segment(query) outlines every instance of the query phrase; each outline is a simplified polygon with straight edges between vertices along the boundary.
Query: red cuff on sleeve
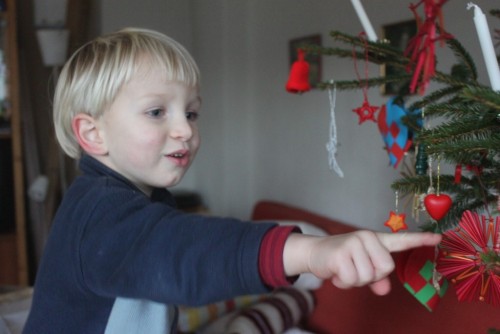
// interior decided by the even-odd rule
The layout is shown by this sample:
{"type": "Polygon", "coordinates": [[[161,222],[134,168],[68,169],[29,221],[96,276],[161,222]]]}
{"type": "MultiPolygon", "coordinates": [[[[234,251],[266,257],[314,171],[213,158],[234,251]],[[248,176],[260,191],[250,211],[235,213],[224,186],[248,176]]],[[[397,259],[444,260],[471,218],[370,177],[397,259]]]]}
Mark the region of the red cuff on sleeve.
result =
{"type": "Polygon", "coordinates": [[[295,226],[278,226],[271,229],[265,234],[261,244],[259,255],[259,272],[263,281],[266,285],[274,288],[282,286],[286,286],[292,284],[296,278],[289,278],[285,276],[283,260],[283,252],[285,243],[289,235],[293,232],[300,232],[299,228],[295,226]]]}

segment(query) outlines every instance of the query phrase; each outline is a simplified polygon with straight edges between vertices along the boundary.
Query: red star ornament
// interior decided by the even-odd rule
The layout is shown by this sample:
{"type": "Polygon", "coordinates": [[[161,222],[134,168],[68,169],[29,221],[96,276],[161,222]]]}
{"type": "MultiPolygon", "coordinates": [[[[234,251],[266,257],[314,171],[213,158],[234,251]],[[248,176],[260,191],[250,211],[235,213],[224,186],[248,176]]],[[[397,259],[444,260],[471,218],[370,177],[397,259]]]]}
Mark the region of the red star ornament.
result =
{"type": "Polygon", "coordinates": [[[383,224],[388,227],[393,231],[391,232],[395,233],[401,230],[406,230],[409,228],[408,227],[405,222],[406,215],[404,213],[402,214],[398,214],[392,211],[391,210],[389,219],[383,224]]]}
{"type": "Polygon", "coordinates": [[[368,101],[365,99],[362,106],[357,108],[353,109],[353,112],[357,113],[359,116],[359,124],[361,124],[366,121],[369,120],[373,120],[371,121],[376,122],[375,116],[375,112],[380,108],[375,106],[370,105],[368,101]]]}

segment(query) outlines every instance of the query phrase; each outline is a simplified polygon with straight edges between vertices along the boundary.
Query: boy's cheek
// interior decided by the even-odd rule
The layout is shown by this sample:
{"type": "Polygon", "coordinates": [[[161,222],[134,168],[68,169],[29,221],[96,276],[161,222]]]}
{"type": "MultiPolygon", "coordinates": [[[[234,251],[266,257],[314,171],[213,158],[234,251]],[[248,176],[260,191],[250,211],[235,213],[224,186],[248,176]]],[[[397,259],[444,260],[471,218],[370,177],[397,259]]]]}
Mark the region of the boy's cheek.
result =
{"type": "Polygon", "coordinates": [[[198,133],[197,133],[195,137],[192,139],[191,144],[191,151],[192,159],[194,159],[201,145],[201,139],[198,133]]]}

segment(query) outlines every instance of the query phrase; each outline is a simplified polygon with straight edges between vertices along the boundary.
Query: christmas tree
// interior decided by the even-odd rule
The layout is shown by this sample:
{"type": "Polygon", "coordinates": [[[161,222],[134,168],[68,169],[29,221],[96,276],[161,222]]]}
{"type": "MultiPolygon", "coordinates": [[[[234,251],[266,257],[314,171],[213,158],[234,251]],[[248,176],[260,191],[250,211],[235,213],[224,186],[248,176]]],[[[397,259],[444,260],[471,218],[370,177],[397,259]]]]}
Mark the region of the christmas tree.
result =
{"type": "MultiPolygon", "coordinates": [[[[479,83],[475,63],[458,39],[447,35],[443,41],[453,52],[457,60],[450,73],[443,73],[436,69],[430,79],[439,84],[440,88],[418,97],[409,90],[415,71],[415,63],[408,53],[393,46],[385,41],[372,42],[361,36],[353,36],[334,30],[330,35],[337,42],[346,44],[346,47],[324,47],[312,45],[304,47],[307,53],[348,58],[366,59],[372,63],[399,69],[395,74],[350,81],[322,82],[317,87],[321,89],[330,89],[334,84],[337,90],[360,89],[365,86],[374,87],[394,83],[401,87],[395,98],[396,102],[403,104],[411,97],[415,100],[405,109],[409,112],[402,120],[412,131],[414,145],[407,154],[413,154],[416,161],[415,173],[405,173],[403,177],[392,184],[392,188],[402,194],[426,194],[432,185],[435,189],[439,183],[440,192],[448,194],[453,198],[453,203],[449,211],[437,224],[432,221],[425,225],[424,229],[442,232],[455,226],[460,219],[463,212],[469,210],[495,214],[500,191],[500,94],[490,87],[479,83]],[[439,174],[435,172],[430,179],[428,167],[429,157],[433,159],[435,169],[438,159],[442,162],[457,166],[455,175],[439,174]],[[440,125],[430,128],[422,127],[422,116],[425,125],[426,120],[437,118],[441,120],[440,125]],[[417,113],[412,111],[424,111],[417,113]]],[[[499,11],[492,11],[494,15],[499,16],[499,11]]]]}
{"type": "MultiPolygon", "coordinates": [[[[409,130],[410,145],[397,148],[402,155],[390,163],[397,167],[401,157],[406,167],[411,161],[411,168],[401,169],[401,177],[390,186],[400,196],[409,196],[414,199],[414,208],[428,213],[428,218],[422,229],[444,234],[436,267],[445,276],[455,283],[459,300],[470,301],[479,300],[500,306],[500,218],[498,212],[500,205],[500,87],[494,89],[479,82],[474,61],[458,39],[447,33],[439,20],[442,16],[441,8],[447,0],[432,1],[409,5],[414,13],[417,25],[416,34],[410,39],[405,51],[391,45],[389,41],[369,40],[364,33],[356,37],[335,30],[329,34],[340,47],[304,46],[305,53],[359,60],[396,69],[389,74],[363,78],[357,73],[357,78],[350,81],[324,82],[317,86],[321,89],[353,90],[392,84],[399,88],[391,103],[404,112],[401,121],[409,130]],[[435,48],[436,43],[441,43],[453,52],[456,61],[449,74],[436,69],[435,48]],[[454,173],[442,173],[441,163],[454,167],[454,173]],[[428,85],[432,81],[439,87],[428,93],[428,85]],[[438,119],[437,125],[430,127],[426,125],[430,119],[438,119]],[[418,15],[419,6],[424,7],[424,16],[418,15]]],[[[388,110],[380,110],[377,121],[365,94],[365,101],[363,106],[354,110],[360,114],[360,123],[368,118],[378,122],[380,129],[390,134],[394,129],[381,123],[381,118],[388,110]]],[[[498,64],[495,57],[493,70],[498,72],[498,64]]],[[[475,15],[482,14],[477,6],[470,4],[475,7],[475,15]]],[[[500,11],[489,12],[496,17],[500,17],[500,11]]],[[[386,148],[391,155],[387,141],[386,148]]]]}

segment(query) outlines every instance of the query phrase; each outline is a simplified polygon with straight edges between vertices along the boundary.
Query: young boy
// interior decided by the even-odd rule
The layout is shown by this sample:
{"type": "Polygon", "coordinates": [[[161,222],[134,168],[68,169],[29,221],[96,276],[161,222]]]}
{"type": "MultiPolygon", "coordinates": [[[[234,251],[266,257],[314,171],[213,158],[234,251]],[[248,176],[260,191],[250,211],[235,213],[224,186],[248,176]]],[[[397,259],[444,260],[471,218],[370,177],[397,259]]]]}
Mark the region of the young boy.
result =
{"type": "Polygon", "coordinates": [[[299,273],[310,272],[342,288],[371,284],[375,293],[386,294],[390,288],[386,277],[395,267],[389,252],[438,243],[441,236],[427,233],[392,235],[364,231],[339,236],[317,237],[302,235],[292,227],[280,227],[273,223],[255,223],[185,214],[176,210],[172,195],[165,189],[179,182],[195,157],[200,141],[197,124],[201,104],[198,68],[188,52],[175,41],[157,32],[140,29],[127,29],[96,39],[81,47],[69,60],[61,72],[54,99],[54,120],[57,137],[64,151],[73,158],[80,159],[81,174],[67,191],[58,210],[37,276],[33,304],[23,333],[174,333],[176,324],[176,304],[200,305],[241,295],[264,293],[276,287],[290,284],[299,273]]]}

